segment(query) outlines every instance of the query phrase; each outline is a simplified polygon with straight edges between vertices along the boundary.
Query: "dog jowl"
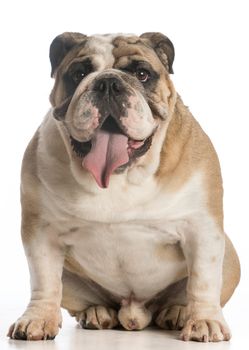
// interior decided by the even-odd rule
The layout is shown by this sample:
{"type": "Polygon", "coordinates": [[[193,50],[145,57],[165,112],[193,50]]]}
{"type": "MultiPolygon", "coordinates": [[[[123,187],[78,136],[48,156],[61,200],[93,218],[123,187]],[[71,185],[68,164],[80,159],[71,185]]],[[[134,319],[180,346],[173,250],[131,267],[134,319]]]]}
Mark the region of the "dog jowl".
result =
{"type": "Polygon", "coordinates": [[[239,281],[240,270],[238,257],[223,228],[222,180],[218,158],[210,140],[177,94],[171,79],[173,71],[174,49],[172,42],[161,33],[145,33],[139,36],[122,34],[88,36],[78,33],[65,33],[56,37],[51,44],[50,57],[54,86],[50,96],[51,108],[29,144],[23,158],[21,188],[22,218],[22,239],[29,266],[31,279],[31,300],[23,315],[10,327],[9,338],[30,340],[54,339],[62,323],[61,307],[67,309],[83,328],[100,329],[122,327],[127,330],[141,330],[152,324],[165,329],[181,330],[180,339],[215,342],[230,339],[230,331],[223,315],[222,308],[231,297],[239,281]]]}

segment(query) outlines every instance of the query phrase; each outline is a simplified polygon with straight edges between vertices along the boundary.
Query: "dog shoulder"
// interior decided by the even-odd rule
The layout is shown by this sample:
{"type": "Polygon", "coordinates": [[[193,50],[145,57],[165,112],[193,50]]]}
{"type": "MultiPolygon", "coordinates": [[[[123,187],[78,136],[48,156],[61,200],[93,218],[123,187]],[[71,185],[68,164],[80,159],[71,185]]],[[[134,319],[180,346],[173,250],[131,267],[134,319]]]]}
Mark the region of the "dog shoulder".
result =
{"type": "Polygon", "coordinates": [[[178,96],[174,114],[168,128],[164,143],[162,147],[160,159],[160,165],[156,174],[158,181],[168,187],[172,191],[176,192],[199,173],[202,179],[201,184],[201,189],[205,196],[205,202],[212,215],[217,218],[218,222],[222,225],[223,215],[222,200],[223,192],[221,172],[218,157],[210,139],[178,96]]]}

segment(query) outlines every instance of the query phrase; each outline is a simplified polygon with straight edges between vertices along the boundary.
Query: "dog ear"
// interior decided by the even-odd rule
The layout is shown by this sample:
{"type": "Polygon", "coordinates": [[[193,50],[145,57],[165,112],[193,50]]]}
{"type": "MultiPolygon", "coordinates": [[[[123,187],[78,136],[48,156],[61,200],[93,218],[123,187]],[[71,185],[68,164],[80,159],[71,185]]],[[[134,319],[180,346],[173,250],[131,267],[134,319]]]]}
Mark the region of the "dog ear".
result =
{"type": "Polygon", "coordinates": [[[174,47],[172,43],[169,39],[169,38],[162,34],[158,32],[146,32],[148,33],[143,33],[140,37],[146,40],[148,45],[150,46],[154,49],[161,61],[168,71],[169,73],[173,74],[173,67],[172,69],[175,54],[174,47]]]}
{"type": "Polygon", "coordinates": [[[86,36],[86,35],[80,33],[66,32],[62,34],[57,36],[52,42],[50,46],[50,50],[49,54],[51,65],[51,76],[52,78],[56,70],[68,52],[76,45],[82,42],[86,36]]]}

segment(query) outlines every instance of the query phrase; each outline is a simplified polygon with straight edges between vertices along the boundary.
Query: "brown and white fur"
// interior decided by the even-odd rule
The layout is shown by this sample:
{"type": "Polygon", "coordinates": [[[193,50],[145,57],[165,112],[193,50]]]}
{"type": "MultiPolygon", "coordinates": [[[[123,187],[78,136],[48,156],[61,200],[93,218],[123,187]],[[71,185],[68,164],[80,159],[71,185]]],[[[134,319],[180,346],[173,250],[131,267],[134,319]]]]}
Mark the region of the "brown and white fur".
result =
{"type": "Polygon", "coordinates": [[[117,327],[120,323],[127,329],[142,329],[152,322],[163,328],[181,329],[181,340],[218,341],[230,339],[230,331],[223,316],[222,307],[230,298],[239,281],[240,271],[239,262],[235,251],[223,228],[222,181],[217,155],[209,139],[177,94],[170,77],[174,55],[172,43],[160,33],[147,33],[140,36],[109,35],[88,37],[77,33],[65,33],[55,39],[51,46],[50,56],[55,84],[50,98],[52,107],[28,146],[23,159],[21,192],[22,210],[22,237],[31,275],[31,300],[24,314],[10,327],[9,336],[14,339],[40,340],[55,338],[62,321],[60,307],[66,308],[80,323],[83,327],[99,329],[117,327]],[[115,90],[123,90],[127,104],[121,101],[122,106],[120,114],[115,114],[116,121],[122,130],[137,147],[151,137],[151,146],[119,171],[114,171],[103,180],[94,178],[90,171],[82,166],[82,160],[71,147],[70,136],[80,143],[93,140],[100,125],[107,116],[99,103],[98,93],[103,90],[103,84],[96,85],[99,80],[117,78],[123,87],[114,85],[115,90]],[[94,70],[88,73],[73,92],[65,84],[65,78],[72,61],[79,61],[88,56],[94,64],[94,70]],[[136,72],[126,72],[125,68],[134,60],[142,61],[152,67],[156,77],[149,87],[137,80],[136,72]]]}

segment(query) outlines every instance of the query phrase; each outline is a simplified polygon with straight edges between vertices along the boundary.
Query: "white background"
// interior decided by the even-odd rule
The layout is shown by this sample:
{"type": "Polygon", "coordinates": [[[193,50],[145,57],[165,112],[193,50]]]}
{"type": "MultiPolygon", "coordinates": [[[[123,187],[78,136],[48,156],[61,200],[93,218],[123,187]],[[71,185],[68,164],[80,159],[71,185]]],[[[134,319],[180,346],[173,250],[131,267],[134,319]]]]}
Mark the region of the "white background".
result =
{"type": "Polygon", "coordinates": [[[29,140],[49,107],[48,97],[53,83],[50,77],[50,65],[48,57],[49,45],[55,36],[65,31],[78,31],[86,34],[118,32],[127,32],[139,34],[148,31],[160,31],[167,35],[174,43],[176,54],[173,79],[176,89],[214,143],[220,159],[224,183],[225,230],[231,238],[239,254],[242,267],[242,281],[233,298],[225,309],[225,314],[235,335],[232,344],[241,344],[247,332],[249,305],[249,251],[248,224],[249,172],[248,168],[249,132],[249,48],[249,18],[248,1],[194,0],[108,1],[83,0],[79,1],[10,1],[1,2],[0,17],[1,32],[0,97],[1,118],[0,129],[0,187],[1,238],[0,247],[0,309],[1,338],[7,347],[4,336],[8,323],[14,321],[27,303],[29,294],[29,277],[20,237],[19,177],[22,155],[29,140]]]}

